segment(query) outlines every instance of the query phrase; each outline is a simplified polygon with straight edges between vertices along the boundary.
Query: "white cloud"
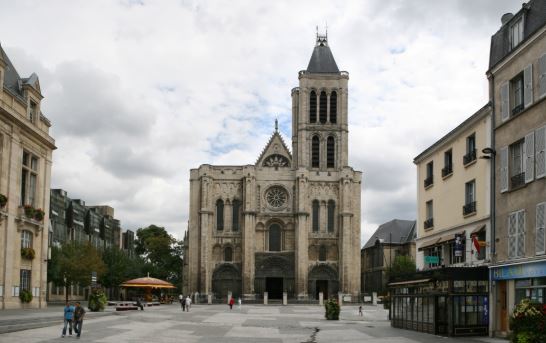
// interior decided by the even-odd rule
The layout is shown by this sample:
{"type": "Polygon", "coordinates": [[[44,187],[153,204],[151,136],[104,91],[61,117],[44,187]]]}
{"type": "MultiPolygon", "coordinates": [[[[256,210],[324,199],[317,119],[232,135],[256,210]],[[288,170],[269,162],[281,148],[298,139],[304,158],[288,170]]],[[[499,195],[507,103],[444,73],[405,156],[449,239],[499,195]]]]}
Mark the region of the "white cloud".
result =
{"type": "Polygon", "coordinates": [[[203,164],[245,164],[254,163],[272,130],[274,117],[278,117],[285,137],[290,138],[290,89],[298,84],[297,72],[306,67],[312,51],[315,26],[328,22],[330,44],[339,67],[350,72],[350,164],[364,172],[363,213],[363,242],[369,237],[378,225],[393,218],[415,219],[415,171],[412,158],[487,102],[487,89],[484,72],[487,68],[490,36],[500,27],[500,17],[504,12],[519,10],[510,0],[464,1],[362,1],[340,2],[318,1],[233,2],[163,1],[0,1],[0,28],[2,44],[21,74],[38,73],[44,95],[43,110],[53,123],[52,133],[59,148],[54,154],[53,187],[65,188],[73,198],[84,198],[88,203],[109,203],[125,228],[136,228],[153,223],[161,225],[180,237],[187,224],[189,169],[203,164]]]}

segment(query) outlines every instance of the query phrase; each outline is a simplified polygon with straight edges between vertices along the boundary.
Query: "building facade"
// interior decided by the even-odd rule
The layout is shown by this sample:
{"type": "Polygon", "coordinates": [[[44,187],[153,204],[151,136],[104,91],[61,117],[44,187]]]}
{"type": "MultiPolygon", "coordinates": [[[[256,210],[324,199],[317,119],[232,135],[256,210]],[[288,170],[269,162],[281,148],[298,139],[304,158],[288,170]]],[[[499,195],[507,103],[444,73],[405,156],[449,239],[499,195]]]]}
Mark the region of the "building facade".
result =
{"type": "Polygon", "coordinates": [[[234,166],[220,166],[204,165],[190,171],[190,207],[184,271],[183,293],[213,294],[216,298],[225,298],[229,293],[253,300],[267,292],[270,299],[281,298],[284,291],[290,298],[315,299],[321,291],[326,298],[340,292],[356,299],[360,289],[360,213],[361,173],[350,167],[348,161],[348,72],[339,71],[328,44],[326,36],[317,35],[317,42],[307,69],[299,72],[299,87],[292,89],[292,153],[287,147],[277,129],[254,165],[234,166]]]}
{"type": "Polygon", "coordinates": [[[546,304],[545,214],[546,210],[546,161],[545,157],[546,133],[546,0],[530,0],[515,14],[506,14],[502,17],[500,30],[491,37],[490,62],[488,73],[490,96],[494,105],[494,150],[496,157],[494,198],[495,202],[495,229],[494,264],[491,268],[492,293],[491,312],[494,316],[491,329],[494,334],[504,336],[509,330],[509,318],[516,304],[523,298],[529,298],[532,302],[546,304]]]}
{"type": "Polygon", "coordinates": [[[49,214],[49,194],[51,173],[52,153],[55,148],[54,140],[49,134],[50,122],[40,111],[42,98],[39,79],[34,73],[28,78],[21,78],[5,52],[0,45],[0,268],[0,309],[29,307],[41,308],[46,306],[46,285],[48,250],[48,231],[47,226],[49,214]],[[19,297],[22,292],[30,292],[33,297],[29,305],[24,305],[19,297]]]}
{"type": "Polygon", "coordinates": [[[361,250],[361,261],[362,277],[361,281],[362,293],[370,294],[374,292],[380,295],[384,295],[388,292],[387,283],[387,271],[393,263],[397,256],[408,256],[415,262],[415,255],[416,221],[394,219],[381,225],[377,229],[361,250]]]}
{"type": "Polygon", "coordinates": [[[483,149],[491,146],[491,106],[487,104],[457,127],[416,157],[414,161],[417,167],[418,189],[418,213],[416,246],[417,250],[416,265],[419,270],[423,270],[451,266],[455,267],[478,266],[488,262],[490,258],[489,244],[491,228],[490,215],[491,160],[479,158],[483,149]]]}

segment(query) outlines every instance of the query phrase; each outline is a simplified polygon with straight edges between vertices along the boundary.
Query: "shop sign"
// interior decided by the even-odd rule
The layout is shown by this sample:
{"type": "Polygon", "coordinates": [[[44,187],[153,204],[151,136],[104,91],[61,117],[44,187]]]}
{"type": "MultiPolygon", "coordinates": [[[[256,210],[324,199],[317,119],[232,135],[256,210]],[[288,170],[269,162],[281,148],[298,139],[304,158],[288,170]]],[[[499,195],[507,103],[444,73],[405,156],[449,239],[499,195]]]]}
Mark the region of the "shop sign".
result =
{"type": "Polygon", "coordinates": [[[463,255],[464,248],[463,241],[463,236],[459,234],[456,234],[455,237],[455,257],[462,257],[463,255]]]}
{"type": "Polygon", "coordinates": [[[546,262],[541,262],[537,263],[532,263],[513,265],[498,267],[492,269],[491,276],[492,280],[503,280],[525,278],[543,277],[546,276],[546,262]]]}
{"type": "Polygon", "coordinates": [[[483,299],[483,306],[482,317],[482,321],[483,323],[487,323],[489,322],[488,307],[488,298],[486,295],[483,299]]]}
{"type": "Polygon", "coordinates": [[[432,264],[439,264],[439,257],[437,256],[425,256],[425,263],[432,264]]]}

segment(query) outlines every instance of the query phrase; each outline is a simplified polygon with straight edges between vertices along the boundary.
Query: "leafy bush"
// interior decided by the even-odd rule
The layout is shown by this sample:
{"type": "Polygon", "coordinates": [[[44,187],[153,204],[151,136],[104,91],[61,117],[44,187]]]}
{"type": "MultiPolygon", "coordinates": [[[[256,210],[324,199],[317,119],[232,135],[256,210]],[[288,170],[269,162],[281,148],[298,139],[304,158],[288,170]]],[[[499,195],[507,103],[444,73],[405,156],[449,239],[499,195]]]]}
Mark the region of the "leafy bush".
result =
{"type": "Polygon", "coordinates": [[[340,308],[340,307],[336,300],[332,299],[330,299],[325,302],[325,318],[328,320],[339,320],[340,308]]]}
{"type": "Polygon", "coordinates": [[[45,214],[45,212],[41,209],[34,209],[34,211],[33,218],[38,221],[43,221],[45,214]]]}
{"type": "Polygon", "coordinates": [[[34,218],[35,209],[30,205],[24,205],[24,213],[27,218],[34,218]]]}
{"type": "Polygon", "coordinates": [[[93,288],[89,296],[89,298],[88,307],[90,311],[95,312],[103,311],[107,302],[107,298],[105,293],[104,292],[101,288],[93,288]]]}
{"type": "Polygon", "coordinates": [[[24,303],[29,303],[32,301],[33,297],[32,293],[28,290],[26,289],[22,289],[19,294],[19,296],[20,300],[24,303]]]}
{"type": "Polygon", "coordinates": [[[5,195],[1,194],[0,195],[0,208],[1,208],[5,207],[8,201],[8,199],[5,195]]]}
{"type": "Polygon", "coordinates": [[[21,248],[21,256],[24,258],[32,260],[35,258],[35,251],[33,248],[27,247],[29,248],[21,248]]]}
{"type": "Polygon", "coordinates": [[[511,341],[514,343],[541,343],[546,342],[546,306],[540,305],[532,304],[529,299],[523,299],[515,308],[510,319],[510,329],[512,330],[511,341]]]}

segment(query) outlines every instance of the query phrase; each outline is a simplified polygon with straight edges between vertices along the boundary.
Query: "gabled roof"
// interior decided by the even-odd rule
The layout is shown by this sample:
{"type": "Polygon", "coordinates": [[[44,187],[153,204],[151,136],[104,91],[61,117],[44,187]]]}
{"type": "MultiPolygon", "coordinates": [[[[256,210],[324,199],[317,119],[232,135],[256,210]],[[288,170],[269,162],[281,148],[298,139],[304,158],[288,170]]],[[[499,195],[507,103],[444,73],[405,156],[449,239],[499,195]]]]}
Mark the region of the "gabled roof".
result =
{"type": "Polygon", "coordinates": [[[292,163],[292,156],[288,148],[278,130],[275,130],[256,162],[256,166],[261,166],[266,158],[272,155],[279,155],[283,156],[287,158],[290,164],[292,163]]]}
{"type": "Polygon", "coordinates": [[[18,96],[22,98],[23,93],[22,92],[22,81],[18,73],[7,55],[0,44],[0,57],[6,64],[4,76],[4,87],[8,89],[13,93],[18,96]]]}
{"type": "Polygon", "coordinates": [[[381,243],[388,244],[404,244],[415,240],[416,234],[415,228],[416,220],[405,220],[395,219],[381,225],[377,229],[364,246],[363,249],[373,247],[378,239],[379,239],[381,243]]]}
{"type": "Polygon", "coordinates": [[[339,70],[332,53],[328,45],[327,39],[327,35],[321,35],[317,34],[317,41],[307,68],[307,72],[312,73],[339,73],[339,70]]]}

